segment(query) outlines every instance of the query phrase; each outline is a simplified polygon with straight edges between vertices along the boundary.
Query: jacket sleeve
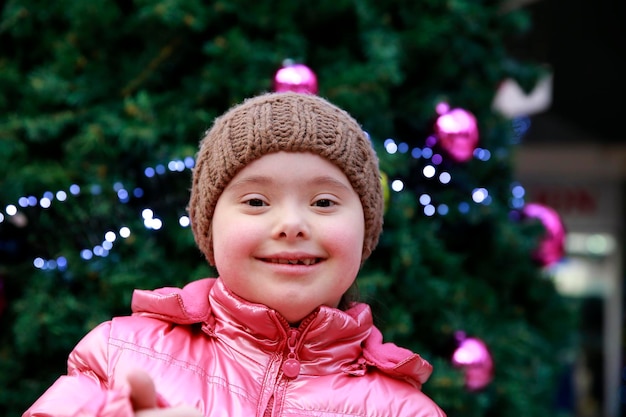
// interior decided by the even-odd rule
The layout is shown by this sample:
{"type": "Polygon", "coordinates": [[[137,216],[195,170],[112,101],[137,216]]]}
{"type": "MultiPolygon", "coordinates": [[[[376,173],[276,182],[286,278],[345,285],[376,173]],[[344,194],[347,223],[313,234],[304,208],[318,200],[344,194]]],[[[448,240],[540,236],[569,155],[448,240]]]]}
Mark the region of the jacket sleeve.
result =
{"type": "Polygon", "coordinates": [[[113,388],[109,385],[108,342],[111,326],[111,322],[105,322],[98,326],[84,337],[69,355],[68,362],[68,373],[58,378],[38,400],[24,413],[22,417],[130,417],[134,415],[127,386],[113,388]]]}

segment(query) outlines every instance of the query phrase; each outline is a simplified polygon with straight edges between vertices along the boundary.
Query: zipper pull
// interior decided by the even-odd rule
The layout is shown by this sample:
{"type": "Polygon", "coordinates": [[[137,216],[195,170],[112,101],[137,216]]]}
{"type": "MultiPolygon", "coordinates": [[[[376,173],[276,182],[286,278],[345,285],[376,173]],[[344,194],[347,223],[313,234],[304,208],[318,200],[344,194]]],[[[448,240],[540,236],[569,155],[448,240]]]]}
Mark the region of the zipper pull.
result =
{"type": "Polygon", "coordinates": [[[296,378],[299,374],[301,365],[296,356],[295,350],[299,333],[296,329],[291,329],[287,340],[287,344],[289,352],[285,361],[282,366],[282,370],[285,376],[289,378],[296,378]]]}

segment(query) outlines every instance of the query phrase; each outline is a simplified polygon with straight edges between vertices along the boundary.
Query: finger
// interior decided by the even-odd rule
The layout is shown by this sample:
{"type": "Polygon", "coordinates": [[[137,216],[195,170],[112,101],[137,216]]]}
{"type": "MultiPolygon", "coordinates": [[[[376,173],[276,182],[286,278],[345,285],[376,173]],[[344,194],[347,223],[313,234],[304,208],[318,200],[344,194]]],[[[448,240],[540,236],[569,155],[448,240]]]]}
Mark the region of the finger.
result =
{"type": "Polygon", "coordinates": [[[126,376],[131,390],[130,397],[134,410],[142,410],[146,409],[157,408],[157,396],[153,380],[145,371],[138,369],[132,371],[126,376]]]}
{"type": "Polygon", "coordinates": [[[176,407],[167,408],[159,409],[148,409],[141,411],[135,412],[135,417],[203,417],[203,414],[198,410],[192,407],[188,406],[180,406],[176,407]]]}

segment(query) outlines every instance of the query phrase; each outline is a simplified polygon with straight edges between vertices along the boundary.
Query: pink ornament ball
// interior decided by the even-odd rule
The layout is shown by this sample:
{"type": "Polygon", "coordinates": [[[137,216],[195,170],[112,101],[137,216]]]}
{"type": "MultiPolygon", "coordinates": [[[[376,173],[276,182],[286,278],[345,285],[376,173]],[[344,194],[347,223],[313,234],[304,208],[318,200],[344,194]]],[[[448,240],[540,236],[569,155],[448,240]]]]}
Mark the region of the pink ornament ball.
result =
{"type": "Polygon", "coordinates": [[[318,84],[316,75],[310,68],[302,64],[284,64],[276,73],[274,77],[274,92],[292,92],[313,94],[317,94],[318,90],[318,84]]]}
{"type": "Polygon", "coordinates": [[[480,339],[466,336],[465,332],[459,331],[455,335],[458,344],[452,355],[452,363],[454,366],[462,369],[464,374],[464,382],[467,389],[471,391],[478,391],[488,386],[492,381],[494,374],[494,365],[492,357],[486,344],[480,339]]]}
{"type": "Polygon", "coordinates": [[[442,113],[437,117],[435,124],[435,134],[440,145],[452,159],[458,162],[465,162],[471,159],[479,141],[479,133],[476,117],[470,112],[460,108],[449,109],[441,103],[437,107],[437,111],[442,113]]]}
{"type": "Polygon", "coordinates": [[[526,203],[522,209],[522,217],[528,219],[536,219],[541,222],[546,231],[537,248],[533,254],[533,258],[544,267],[550,266],[558,262],[563,258],[565,250],[565,239],[566,233],[564,225],[558,213],[550,207],[539,203],[526,203]]]}

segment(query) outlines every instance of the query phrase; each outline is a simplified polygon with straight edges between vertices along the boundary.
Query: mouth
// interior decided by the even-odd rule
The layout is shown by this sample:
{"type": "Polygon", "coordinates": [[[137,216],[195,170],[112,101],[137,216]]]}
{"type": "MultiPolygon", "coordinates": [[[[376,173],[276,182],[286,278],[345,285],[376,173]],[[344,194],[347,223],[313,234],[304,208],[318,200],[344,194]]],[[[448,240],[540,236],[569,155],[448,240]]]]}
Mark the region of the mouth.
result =
{"type": "Polygon", "coordinates": [[[301,265],[310,266],[321,262],[321,258],[312,258],[294,259],[272,258],[263,258],[262,260],[265,262],[277,264],[301,265]]]}

